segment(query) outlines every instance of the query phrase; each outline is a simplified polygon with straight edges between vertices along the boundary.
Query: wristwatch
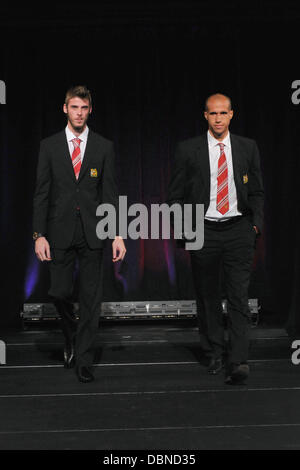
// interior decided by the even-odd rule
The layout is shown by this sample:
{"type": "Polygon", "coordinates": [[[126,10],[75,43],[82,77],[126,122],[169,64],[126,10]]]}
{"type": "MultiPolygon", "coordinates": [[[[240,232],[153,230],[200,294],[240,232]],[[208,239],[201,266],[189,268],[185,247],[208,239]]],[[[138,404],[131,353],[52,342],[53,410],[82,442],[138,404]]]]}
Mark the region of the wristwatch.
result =
{"type": "Polygon", "coordinates": [[[34,232],[33,235],[33,240],[37,240],[39,238],[45,236],[43,234],[36,232],[34,232]]]}

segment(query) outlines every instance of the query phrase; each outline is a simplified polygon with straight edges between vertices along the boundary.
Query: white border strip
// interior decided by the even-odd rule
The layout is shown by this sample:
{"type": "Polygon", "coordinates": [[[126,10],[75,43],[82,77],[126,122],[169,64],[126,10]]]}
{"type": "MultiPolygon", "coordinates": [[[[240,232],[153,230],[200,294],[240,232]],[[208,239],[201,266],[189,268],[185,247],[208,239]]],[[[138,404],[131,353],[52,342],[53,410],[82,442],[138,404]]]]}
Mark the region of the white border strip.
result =
{"type": "Polygon", "coordinates": [[[214,425],[192,426],[157,427],[126,428],[113,428],[79,429],[46,430],[26,431],[0,431],[0,434],[4,435],[17,434],[36,434],[59,433],[70,433],[93,432],[130,432],[153,431],[169,431],[182,430],[189,431],[198,430],[221,429],[226,429],[269,428],[294,427],[300,427],[300,423],[275,423],[273,424],[255,424],[225,425],[214,425]]]}
{"type": "MultiPolygon", "coordinates": [[[[198,361],[187,361],[185,362],[180,361],[176,362],[149,362],[145,363],[141,362],[135,363],[104,363],[98,364],[100,363],[93,364],[93,367],[118,367],[147,366],[184,365],[197,365],[202,366],[198,361]]],[[[64,368],[63,364],[49,364],[47,365],[16,365],[12,366],[6,365],[0,365],[0,371],[6,369],[27,369],[50,368],[64,368]]],[[[249,360],[248,363],[270,363],[268,362],[274,363],[287,362],[292,364],[288,357],[287,359],[269,359],[253,360],[249,360]]]]}
{"type": "Polygon", "coordinates": [[[242,392],[249,392],[290,391],[299,391],[300,387],[276,387],[248,388],[245,387],[241,388],[206,389],[186,390],[175,390],[141,391],[135,391],[113,392],[98,392],[76,393],[65,393],[43,394],[30,394],[0,395],[0,399],[3,398],[41,398],[64,397],[75,397],[120,396],[129,396],[158,395],[181,394],[215,393],[242,392]]]}
{"type": "MultiPolygon", "coordinates": [[[[101,345],[106,344],[116,344],[120,343],[120,344],[143,343],[147,344],[158,343],[170,343],[170,341],[162,339],[163,340],[131,340],[127,338],[126,339],[120,338],[119,340],[105,341],[101,341],[101,345]]],[[[48,346],[52,345],[55,346],[61,346],[65,344],[62,342],[36,342],[32,343],[28,342],[29,343],[6,343],[6,346],[11,347],[15,346],[19,347],[24,346],[34,346],[34,347],[47,345],[48,346]]],[[[274,340],[285,340],[288,338],[285,336],[280,336],[276,337],[262,337],[252,338],[251,341],[274,340]]],[[[187,340],[183,337],[181,342],[177,342],[178,345],[181,345],[183,343],[187,343],[187,340]]],[[[198,340],[194,342],[198,344],[198,340]]]]}

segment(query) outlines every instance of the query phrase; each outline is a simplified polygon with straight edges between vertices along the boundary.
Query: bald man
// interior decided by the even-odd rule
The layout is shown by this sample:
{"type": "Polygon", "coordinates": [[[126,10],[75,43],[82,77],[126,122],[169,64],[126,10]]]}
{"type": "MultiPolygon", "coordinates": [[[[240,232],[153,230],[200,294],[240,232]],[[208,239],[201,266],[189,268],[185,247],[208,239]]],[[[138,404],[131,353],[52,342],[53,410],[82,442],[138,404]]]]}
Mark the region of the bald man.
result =
{"type": "Polygon", "coordinates": [[[243,384],[249,374],[248,358],[249,344],[248,289],[256,239],[263,227],[263,213],[264,195],[260,165],[259,151],[254,140],[231,134],[229,128],[233,113],[230,97],[220,94],[215,94],[208,97],[205,104],[204,116],[208,124],[208,131],[204,135],[178,143],[175,155],[175,161],[169,186],[168,203],[193,204],[203,204],[205,216],[204,225],[204,244],[202,249],[190,251],[191,262],[197,303],[197,313],[201,347],[208,360],[208,374],[217,375],[225,366],[225,384],[243,384]],[[226,293],[228,312],[228,341],[225,345],[222,306],[223,286],[226,293]],[[220,285],[223,278],[224,286],[220,285]]]}

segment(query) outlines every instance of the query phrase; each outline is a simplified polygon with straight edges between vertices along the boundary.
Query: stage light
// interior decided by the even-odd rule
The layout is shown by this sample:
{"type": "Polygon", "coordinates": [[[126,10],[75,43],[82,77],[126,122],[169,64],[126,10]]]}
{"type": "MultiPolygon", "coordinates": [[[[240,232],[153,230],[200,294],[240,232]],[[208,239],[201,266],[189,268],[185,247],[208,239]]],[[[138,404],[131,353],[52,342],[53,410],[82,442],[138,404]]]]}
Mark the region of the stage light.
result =
{"type": "MultiPolygon", "coordinates": [[[[183,319],[195,319],[197,315],[195,300],[183,300],[181,301],[151,301],[129,302],[103,302],[99,314],[99,319],[108,321],[115,320],[128,320],[183,319]]],[[[59,320],[59,316],[53,304],[49,303],[25,303],[21,315],[24,326],[37,321],[44,322],[53,322],[59,320]]],[[[248,299],[249,317],[252,326],[257,326],[259,318],[259,304],[258,299],[248,299]]],[[[222,309],[225,321],[227,316],[227,300],[222,300],[222,309]]],[[[75,302],[74,307],[75,314],[79,315],[79,305],[75,302]]]]}

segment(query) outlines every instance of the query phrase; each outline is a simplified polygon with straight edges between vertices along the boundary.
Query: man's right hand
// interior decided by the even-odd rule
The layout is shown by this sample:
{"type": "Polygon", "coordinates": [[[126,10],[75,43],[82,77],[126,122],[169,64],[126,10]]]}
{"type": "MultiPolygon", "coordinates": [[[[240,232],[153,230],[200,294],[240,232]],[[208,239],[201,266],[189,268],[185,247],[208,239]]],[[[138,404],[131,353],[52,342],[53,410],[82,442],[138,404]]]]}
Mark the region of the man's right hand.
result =
{"type": "Polygon", "coordinates": [[[35,242],[35,251],[37,258],[41,261],[51,261],[50,250],[50,246],[46,238],[44,237],[39,237],[35,242]]]}

